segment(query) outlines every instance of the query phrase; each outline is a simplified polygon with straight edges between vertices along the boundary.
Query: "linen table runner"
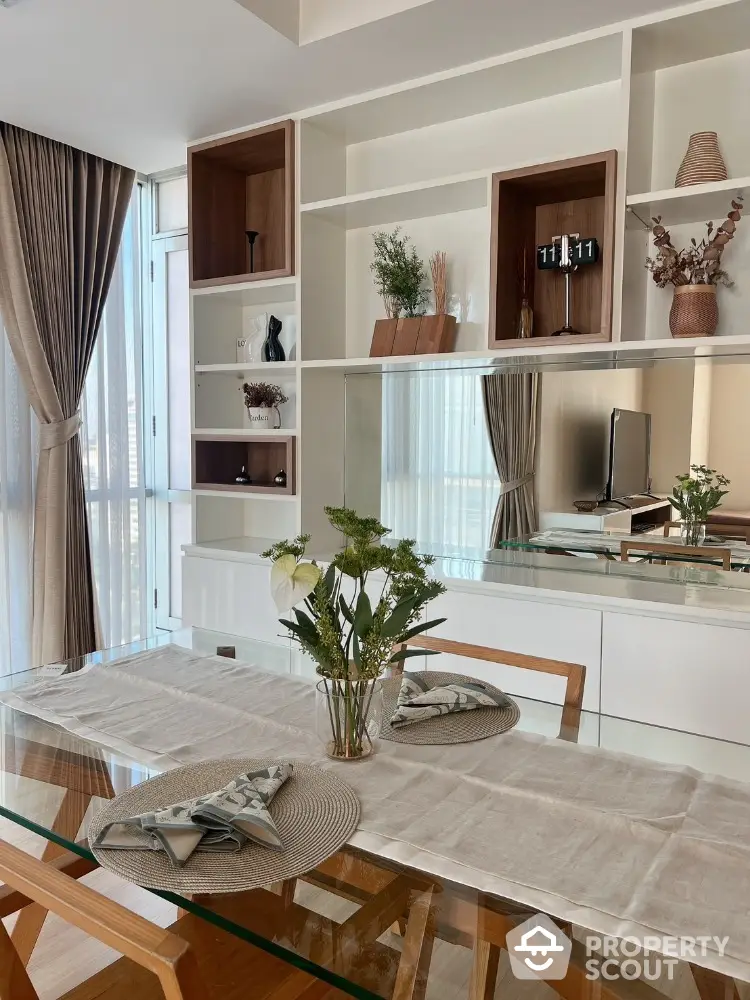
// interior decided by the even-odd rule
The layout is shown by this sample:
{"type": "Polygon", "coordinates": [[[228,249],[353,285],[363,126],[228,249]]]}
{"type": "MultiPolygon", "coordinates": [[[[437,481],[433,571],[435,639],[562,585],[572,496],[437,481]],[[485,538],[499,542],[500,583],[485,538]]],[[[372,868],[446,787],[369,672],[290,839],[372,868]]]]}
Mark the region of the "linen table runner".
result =
{"type": "Polygon", "coordinates": [[[277,761],[305,759],[340,771],[361,799],[362,815],[351,845],[436,876],[508,898],[600,933],[621,937],[713,935],[730,938],[724,955],[712,950],[700,963],[750,982],[750,785],[626,755],[514,731],[474,743],[448,746],[403,745],[382,741],[373,760],[356,766],[327,760],[314,733],[315,685],[221,658],[200,656],[177,647],[167,647],[0,694],[0,701],[153,766],[164,768],[224,756],[260,755],[277,761]]]}

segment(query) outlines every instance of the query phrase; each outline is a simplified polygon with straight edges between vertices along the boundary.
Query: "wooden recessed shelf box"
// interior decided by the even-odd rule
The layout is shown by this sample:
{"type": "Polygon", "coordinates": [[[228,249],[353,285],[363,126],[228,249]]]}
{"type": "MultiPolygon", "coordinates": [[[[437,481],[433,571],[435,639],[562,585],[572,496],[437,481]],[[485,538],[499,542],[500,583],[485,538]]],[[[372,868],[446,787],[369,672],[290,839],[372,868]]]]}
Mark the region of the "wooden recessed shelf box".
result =
{"type": "Polygon", "coordinates": [[[294,250],[294,122],[289,121],[191,147],[188,152],[189,234],[192,287],[288,276],[293,274],[294,250]],[[258,233],[254,248],[254,271],[250,267],[250,246],[246,232],[253,230],[258,233]]]}
{"type": "Polygon", "coordinates": [[[193,488],[272,495],[295,495],[295,437],[284,435],[227,439],[217,435],[193,435],[193,488]],[[274,484],[273,479],[282,469],[287,474],[287,487],[279,487],[274,484]],[[249,485],[237,484],[236,479],[243,467],[252,481],[249,485]]]}
{"type": "Polygon", "coordinates": [[[493,180],[489,346],[495,348],[523,344],[516,334],[522,301],[522,288],[519,273],[524,251],[527,256],[528,300],[534,311],[533,342],[537,345],[611,340],[617,156],[616,150],[602,153],[495,174],[493,180]],[[554,237],[575,233],[582,238],[597,238],[601,250],[598,263],[582,267],[572,275],[572,325],[579,335],[551,336],[564,325],[564,277],[560,270],[536,270],[536,248],[553,242],[554,237]]]}

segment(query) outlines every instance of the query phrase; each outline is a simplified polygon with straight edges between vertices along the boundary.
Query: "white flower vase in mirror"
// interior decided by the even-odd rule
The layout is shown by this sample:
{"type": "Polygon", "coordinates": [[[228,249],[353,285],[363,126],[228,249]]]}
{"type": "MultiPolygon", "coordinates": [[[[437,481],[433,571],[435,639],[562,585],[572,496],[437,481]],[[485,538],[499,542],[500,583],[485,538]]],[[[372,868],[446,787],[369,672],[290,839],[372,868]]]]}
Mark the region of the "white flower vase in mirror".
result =
{"type": "Polygon", "coordinates": [[[280,429],[282,425],[281,413],[279,407],[283,404],[288,402],[288,398],[280,386],[264,383],[244,383],[243,388],[244,400],[250,425],[252,430],[261,430],[280,429]]]}
{"type": "Polygon", "coordinates": [[[379,678],[390,665],[402,662],[412,656],[432,655],[424,650],[404,648],[406,641],[443,623],[445,619],[422,621],[427,604],[446,590],[442,584],[427,575],[434,558],[415,554],[413,541],[401,541],[391,547],[380,542],[390,532],[375,518],[361,517],[348,508],[324,508],[330,525],[347,539],[346,547],[333,557],[325,573],[314,561],[304,561],[309,534],[275,544],[262,555],[272,560],[271,593],[280,613],[293,612],[293,617],[279,619],[292,638],[314,662],[321,680],[316,690],[316,728],[327,755],[339,760],[361,760],[372,755],[382,716],[382,691],[379,678]],[[385,582],[367,585],[371,572],[382,572],[385,582]],[[369,593],[377,594],[374,605],[369,593]]]}
{"type": "Polygon", "coordinates": [[[711,512],[720,506],[729,491],[723,487],[730,486],[730,480],[720,473],[703,465],[691,465],[689,472],[676,477],[677,483],[673,490],[670,500],[679,513],[681,520],[681,539],[684,544],[697,546],[705,541],[707,520],[711,512]]]}

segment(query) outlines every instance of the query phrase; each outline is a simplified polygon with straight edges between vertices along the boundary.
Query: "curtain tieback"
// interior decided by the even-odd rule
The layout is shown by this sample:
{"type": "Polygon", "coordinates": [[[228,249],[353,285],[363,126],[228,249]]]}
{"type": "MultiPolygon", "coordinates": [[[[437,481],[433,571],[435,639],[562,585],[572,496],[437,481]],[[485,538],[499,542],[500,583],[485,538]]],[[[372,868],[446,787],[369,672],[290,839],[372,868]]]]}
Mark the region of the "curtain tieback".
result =
{"type": "Polygon", "coordinates": [[[72,416],[61,421],[56,421],[40,425],[39,436],[39,442],[40,450],[49,450],[65,444],[77,434],[83,424],[81,416],[79,411],[72,416]]]}
{"type": "Polygon", "coordinates": [[[500,491],[500,496],[503,496],[524,486],[534,480],[534,472],[521,478],[502,484],[500,491]]]}

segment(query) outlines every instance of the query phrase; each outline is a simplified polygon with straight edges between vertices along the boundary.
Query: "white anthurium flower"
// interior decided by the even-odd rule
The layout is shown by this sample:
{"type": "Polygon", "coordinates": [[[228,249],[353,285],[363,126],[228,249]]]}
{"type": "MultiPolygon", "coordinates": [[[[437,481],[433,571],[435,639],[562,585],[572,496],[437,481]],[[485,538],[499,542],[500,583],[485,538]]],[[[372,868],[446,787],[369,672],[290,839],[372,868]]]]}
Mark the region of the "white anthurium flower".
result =
{"type": "Polygon", "coordinates": [[[271,593],[277,608],[280,613],[288,612],[307,598],[314,590],[321,576],[321,569],[311,563],[298,563],[292,554],[283,555],[273,563],[271,571],[271,593]]]}

